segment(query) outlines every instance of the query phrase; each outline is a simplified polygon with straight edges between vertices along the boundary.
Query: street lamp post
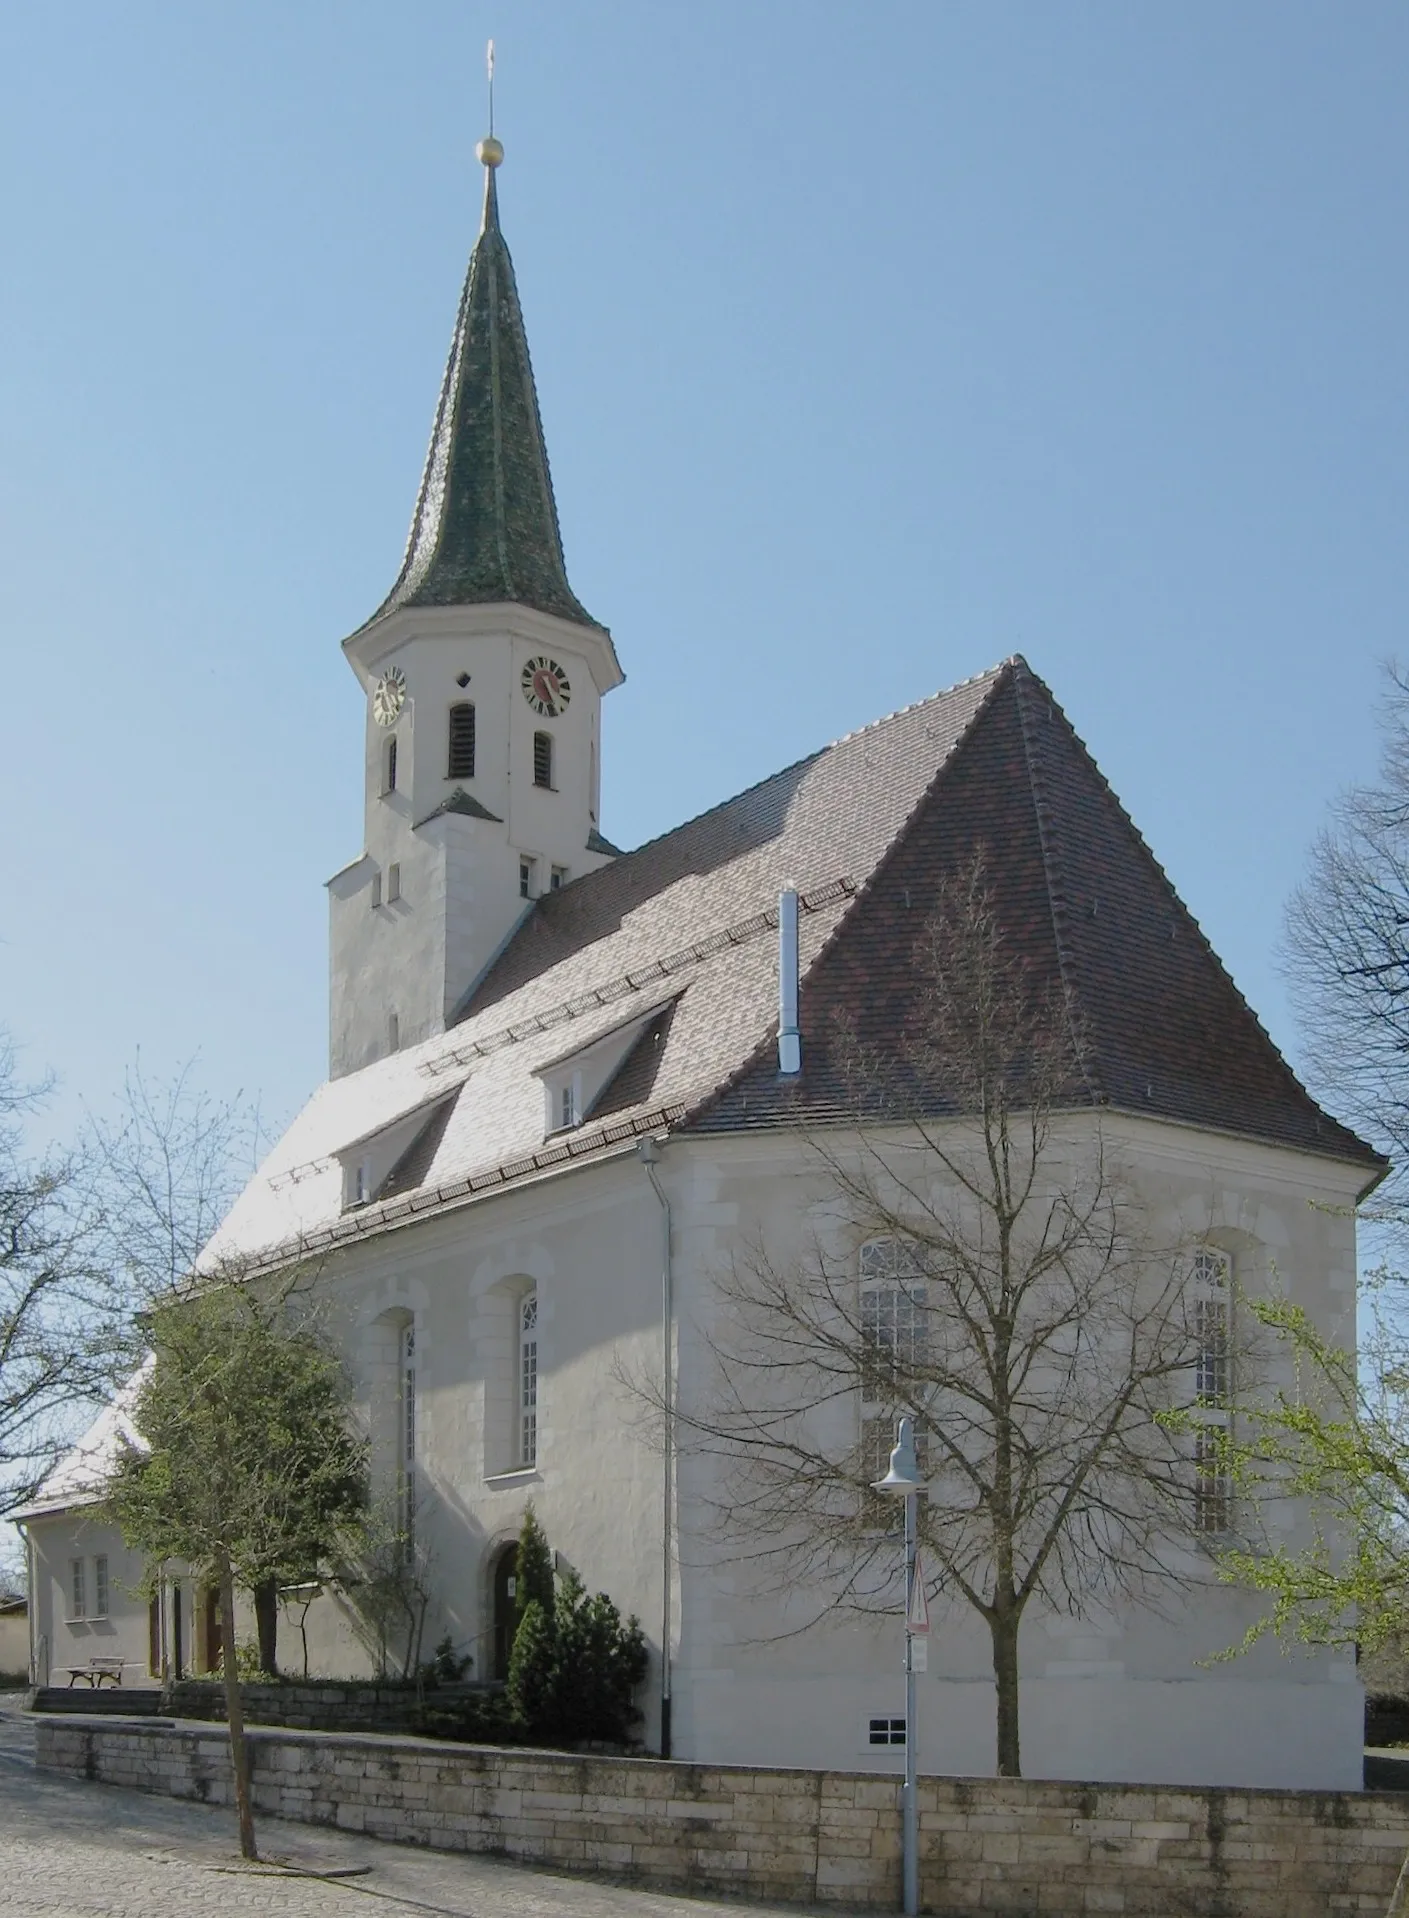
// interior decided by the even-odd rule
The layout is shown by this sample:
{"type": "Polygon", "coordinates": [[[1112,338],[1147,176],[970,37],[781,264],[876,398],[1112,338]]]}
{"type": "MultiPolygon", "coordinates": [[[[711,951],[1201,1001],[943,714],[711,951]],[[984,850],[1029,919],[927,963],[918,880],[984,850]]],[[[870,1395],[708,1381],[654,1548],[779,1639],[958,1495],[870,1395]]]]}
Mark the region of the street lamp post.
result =
{"type": "Polygon", "coordinates": [[[903,1912],[910,1918],[919,1912],[916,1702],[913,1629],[917,1551],[917,1498],[922,1485],[915,1452],[913,1419],[905,1415],[898,1421],[897,1436],[885,1477],[873,1483],[873,1490],[904,1497],[906,1731],[904,1788],[902,1818],[903,1842],[903,1912]]]}

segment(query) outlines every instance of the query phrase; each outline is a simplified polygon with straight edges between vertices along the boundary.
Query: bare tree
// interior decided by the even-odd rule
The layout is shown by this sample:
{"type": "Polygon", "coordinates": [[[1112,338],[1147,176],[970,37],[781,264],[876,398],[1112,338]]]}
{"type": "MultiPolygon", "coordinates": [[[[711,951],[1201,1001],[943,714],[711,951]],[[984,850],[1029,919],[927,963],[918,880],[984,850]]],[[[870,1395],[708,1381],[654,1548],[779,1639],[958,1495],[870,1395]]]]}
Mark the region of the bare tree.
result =
{"type": "Polygon", "coordinates": [[[99,1252],[114,1281],[136,1306],[179,1290],[254,1167],[263,1135],[259,1110],[237,1094],[229,1100],[214,1097],[199,1085],[195,1059],[188,1060],[169,1079],[151,1078],[143,1068],[140,1052],[125,1074],[122,1093],[111,1113],[89,1115],[83,1147],[94,1197],[99,1252]]]}
{"type": "Polygon", "coordinates": [[[1404,1169],[1409,1163],[1409,678],[1397,667],[1388,667],[1381,707],[1382,754],[1377,780],[1345,791],[1334,807],[1331,823],[1314,844],[1307,877],[1289,901],[1286,922],[1286,964],[1313,1082],[1375,1144],[1388,1153],[1398,1168],[1381,1194],[1376,1215],[1403,1223],[1404,1169]]]}
{"type": "Polygon", "coordinates": [[[838,1035],[857,1124],[810,1130],[806,1140],[826,1195],[807,1252],[782,1258],[760,1242],[722,1273],[704,1336],[709,1380],[675,1410],[679,1440],[717,1465],[714,1522],[729,1548],[765,1584],[818,1593],[817,1618],[839,1606],[873,1611],[895,1604],[896,1554],[886,1499],[875,1494],[901,1411],[915,1416],[930,1496],[921,1500],[921,1540],[934,1585],[973,1608],[989,1630],[996,1687],[998,1772],[1020,1774],[1019,1647],[1021,1621],[1032,1600],[1077,1613],[1120,1592],[1165,1590],[1182,1575],[1196,1504],[1189,1440],[1162,1427],[1160,1413],[1189,1396],[1202,1336],[1181,1262],[1150,1244],[1139,1209],[1113,1168],[1080,1074],[1080,1044],[1059,985],[1046,985],[1004,944],[982,856],[944,885],[912,959],[917,992],[899,1047],[882,1054],[847,1029],[838,1035]]]}
{"type": "Polygon", "coordinates": [[[36,1157],[25,1153],[24,1121],[40,1107],[47,1087],[20,1082],[10,1041],[0,1036],[0,1516],[26,1502],[70,1438],[76,1415],[101,1403],[136,1359],[131,1324],[120,1300],[114,1297],[98,1243],[83,1154],[51,1151],[36,1157]]]}

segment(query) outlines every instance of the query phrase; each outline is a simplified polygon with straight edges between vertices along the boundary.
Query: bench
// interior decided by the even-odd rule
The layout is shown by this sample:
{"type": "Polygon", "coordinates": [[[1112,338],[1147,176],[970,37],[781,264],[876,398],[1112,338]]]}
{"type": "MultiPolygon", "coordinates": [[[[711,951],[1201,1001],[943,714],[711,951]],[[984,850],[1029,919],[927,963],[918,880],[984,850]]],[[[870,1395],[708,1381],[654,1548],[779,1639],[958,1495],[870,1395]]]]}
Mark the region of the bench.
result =
{"type": "Polygon", "coordinates": [[[85,1665],[64,1668],[68,1673],[68,1680],[70,1689],[81,1680],[92,1689],[99,1689],[106,1679],[116,1687],[120,1687],[122,1674],[126,1661],[119,1657],[97,1656],[89,1659],[85,1665]]]}

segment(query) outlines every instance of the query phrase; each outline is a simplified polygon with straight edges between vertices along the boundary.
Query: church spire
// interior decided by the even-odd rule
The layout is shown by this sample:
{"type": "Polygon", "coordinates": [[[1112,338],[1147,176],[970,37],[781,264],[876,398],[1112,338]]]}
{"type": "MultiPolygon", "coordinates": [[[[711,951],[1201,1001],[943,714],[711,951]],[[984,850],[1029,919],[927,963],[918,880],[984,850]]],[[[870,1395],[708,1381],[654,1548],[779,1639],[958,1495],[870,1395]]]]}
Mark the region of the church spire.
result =
{"type": "Polygon", "coordinates": [[[405,606],[516,602],[579,624],[596,627],[568,584],[538,404],[511,258],[499,227],[496,176],[504,150],[492,133],[476,149],[485,170],[484,217],[468,270],[403,564],[394,587],[369,624],[405,606]]]}

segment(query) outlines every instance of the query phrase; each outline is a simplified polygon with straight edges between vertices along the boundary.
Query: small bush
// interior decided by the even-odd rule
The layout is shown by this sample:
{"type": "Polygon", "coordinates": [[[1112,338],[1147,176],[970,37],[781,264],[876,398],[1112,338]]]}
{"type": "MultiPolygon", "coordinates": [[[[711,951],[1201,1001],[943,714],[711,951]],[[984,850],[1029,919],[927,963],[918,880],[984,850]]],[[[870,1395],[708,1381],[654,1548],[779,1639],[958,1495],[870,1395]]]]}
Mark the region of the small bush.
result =
{"type": "Polygon", "coordinates": [[[524,1743],[524,1730],[504,1691],[477,1693],[451,1702],[427,1705],[412,1715],[412,1729],[419,1735],[463,1742],[514,1745],[524,1743]]]}
{"type": "Polygon", "coordinates": [[[583,1742],[628,1743],[633,1725],[641,1719],[632,1697],[646,1675],[647,1656],[643,1635],[635,1617],[623,1623],[617,1607],[605,1593],[589,1597],[577,1573],[569,1571],[561,1578],[551,1616],[536,1599],[530,1601],[514,1639],[507,1691],[509,1702],[527,1737],[571,1744],[583,1742]]]}
{"type": "Polygon", "coordinates": [[[429,1687],[458,1684],[464,1680],[473,1667],[473,1658],[468,1655],[455,1655],[452,1637],[448,1634],[438,1642],[430,1659],[418,1668],[418,1678],[422,1684],[429,1687]]]}

